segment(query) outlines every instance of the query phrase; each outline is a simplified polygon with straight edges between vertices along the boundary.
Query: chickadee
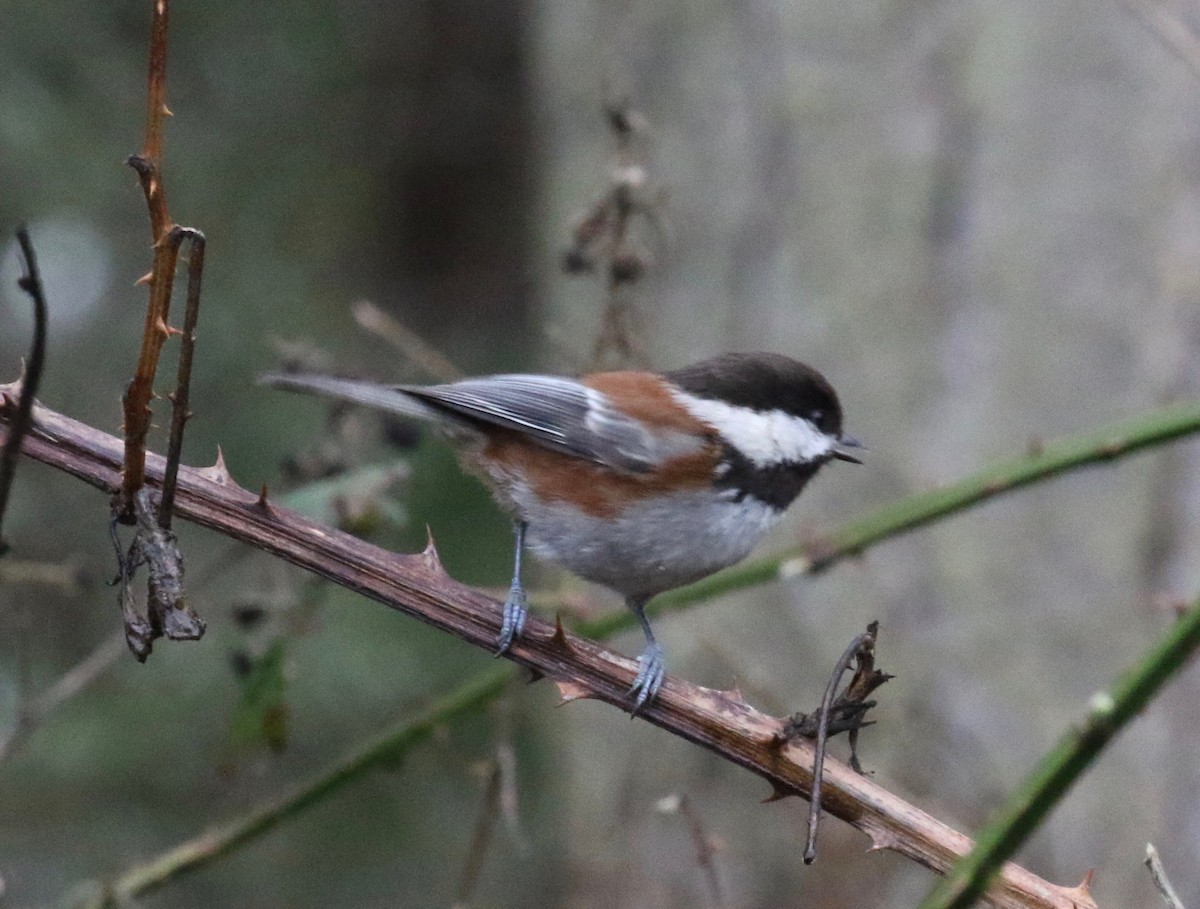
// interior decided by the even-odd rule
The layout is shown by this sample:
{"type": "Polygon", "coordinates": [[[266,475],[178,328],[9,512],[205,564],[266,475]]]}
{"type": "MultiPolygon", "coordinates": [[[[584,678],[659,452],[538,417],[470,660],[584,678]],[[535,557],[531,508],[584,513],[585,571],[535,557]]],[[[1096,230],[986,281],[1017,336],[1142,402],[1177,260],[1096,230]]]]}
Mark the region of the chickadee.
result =
{"type": "Polygon", "coordinates": [[[388,386],[315,375],[273,374],[260,377],[262,385],[329,396],[436,423],[456,443],[462,465],[483,480],[516,524],[515,572],[504,608],[498,653],[504,653],[522,632],[528,607],[520,576],[525,543],[537,554],[623,595],[644,630],[646,642],[631,691],[634,714],[657,695],[665,674],[664,658],[644,611],[654,595],[696,581],[743,559],[827,460],[861,463],[850,452],[860,443],[842,434],[842,413],[835,391],[818,371],[779,354],[730,353],[667,373],[623,371],[591,374],[578,379],[536,375],[499,375],[430,386],[388,386]]]}

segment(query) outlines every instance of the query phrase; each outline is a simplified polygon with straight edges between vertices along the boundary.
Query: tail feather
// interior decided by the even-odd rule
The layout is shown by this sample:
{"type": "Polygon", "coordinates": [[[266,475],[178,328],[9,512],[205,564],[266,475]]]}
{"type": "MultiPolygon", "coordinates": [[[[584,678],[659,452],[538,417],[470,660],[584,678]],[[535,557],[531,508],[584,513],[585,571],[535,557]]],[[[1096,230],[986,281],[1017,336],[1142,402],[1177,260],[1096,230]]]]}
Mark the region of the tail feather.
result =
{"type": "Polygon", "coordinates": [[[257,376],[256,384],[292,391],[340,399],[420,420],[440,422],[453,422],[444,411],[435,409],[396,387],[313,374],[287,373],[268,373],[257,376]]]}

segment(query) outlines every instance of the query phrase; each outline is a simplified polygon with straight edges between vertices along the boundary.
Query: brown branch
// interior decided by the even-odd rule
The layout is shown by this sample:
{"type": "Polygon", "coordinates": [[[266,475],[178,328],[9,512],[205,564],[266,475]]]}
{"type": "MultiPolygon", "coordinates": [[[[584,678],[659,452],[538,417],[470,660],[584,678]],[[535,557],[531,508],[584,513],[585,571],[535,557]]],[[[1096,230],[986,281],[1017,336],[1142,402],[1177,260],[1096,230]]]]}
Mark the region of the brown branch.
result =
{"type": "Polygon", "coordinates": [[[144,280],[149,283],[149,297],[137,367],[123,398],[125,450],[123,481],[113,508],[125,523],[133,523],[134,496],[144,483],[146,440],[151,426],[153,385],[163,344],[171,332],[168,321],[173,280],[182,236],[171,234],[172,222],[169,214],[162,174],[163,120],[169,113],[165,101],[169,0],[153,0],[148,75],[146,124],[142,152],[125,160],[138,174],[148,207],[154,252],[152,271],[144,280]]]}
{"type": "Polygon", "coordinates": [[[16,411],[12,425],[12,432],[8,434],[0,456],[0,557],[9,549],[2,534],[3,522],[21,443],[32,422],[32,410],[45,360],[47,310],[42,283],[32,243],[25,227],[20,227],[16,233],[23,260],[23,274],[17,285],[31,297],[34,315],[34,329],[29,356],[16,392],[16,411]]]}
{"type": "MultiPolygon", "coordinates": [[[[164,117],[170,114],[166,105],[166,69],[168,44],[169,0],[152,0],[153,6],[148,74],[146,126],[142,154],[157,166],[162,166],[162,126],[164,117]]],[[[161,198],[161,220],[153,226],[156,238],[163,234],[169,221],[166,211],[165,198],[161,198]]]]}
{"type": "MultiPolygon", "coordinates": [[[[432,545],[416,556],[391,553],[274,505],[234,483],[225,470],[181,468],[175,509],[178,516],[264,550],[491,652],[502,620],[499,602],[451,579],[445,572],[432,545]]],[[[641,710],[642,718],[763,777],[780,793],[805,795],[811,790],[813,747],[807,741],[778,742],[784,721],[755,710],[734,693],[706,689],[670,676],[655,702],[641,710]]],[[[874,849],[891,849],[941,874],[970,848],[972,841],[839,762],[830,760],[824,772],[825,810],[867,834],[874,849]]],[[[636,672],[636,661],[530,616],[524,635],[505,656],[556,681],[565,698],[589,697],[629,710],[627,693],[636,672]]],[[[36,407],[34,426],[23,449],[27,456],[67,472],[99,488],[113,492],[120,485],[121,441],[47,409],[36,407]]],[[[1006,909],[1082,909],[1095,903],[1080,903],[1079,892],[1051,884],[1008,862],[988,893],[988,901],[1006,909]]],[[[161,482],[163,459],[152,455],[146,462],[150,481],[161,482]]]]}

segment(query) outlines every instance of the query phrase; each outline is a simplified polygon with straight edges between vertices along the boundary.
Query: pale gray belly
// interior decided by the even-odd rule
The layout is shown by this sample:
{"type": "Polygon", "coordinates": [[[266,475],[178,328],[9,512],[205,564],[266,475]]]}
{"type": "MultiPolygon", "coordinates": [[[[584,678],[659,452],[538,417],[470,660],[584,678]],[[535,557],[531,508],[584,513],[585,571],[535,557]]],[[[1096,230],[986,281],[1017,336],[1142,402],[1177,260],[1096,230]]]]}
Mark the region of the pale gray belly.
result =
{"type": "Polygon", "coordinates": [[[589,516],[555,503],[542,504],[514,489],[513,502],[528,521],[527,541],[536,555],[558,563],[583,578],[606,586],[626,596],[649,596],[695,581],[743,559],[781,513],[749,496],[735,503],[731,492],[721,496],[710,491],[678,493],[670,498],[632,504],[615,518],[603,519],[589,516]]]}

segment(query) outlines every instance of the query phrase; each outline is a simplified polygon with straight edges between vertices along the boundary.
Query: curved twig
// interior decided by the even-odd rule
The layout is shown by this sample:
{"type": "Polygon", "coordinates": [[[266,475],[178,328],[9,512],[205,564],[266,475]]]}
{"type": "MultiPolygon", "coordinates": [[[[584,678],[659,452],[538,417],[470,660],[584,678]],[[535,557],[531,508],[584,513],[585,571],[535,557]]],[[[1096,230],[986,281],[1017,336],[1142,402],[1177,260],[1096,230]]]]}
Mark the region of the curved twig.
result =
{"type": "Polygon", "coordinates": [[[174,226],[171,231],[173,240],[177,234],[181,243],[184,238],[190,239],[187,294],[178,365],[176,388],[172,395],[172,417],[162,494],[157,517],[159,528],[170,530],[177,474],[181,458],[184,429],[187,421],[191,416],[189,409],[189,392],[200,301],[206,240],[202,232],[193,228],[174,226]]]}
{"type": "MultiPolygon", "coordinates": [[[[23,260],[23,275],[18,280],[18,286],[31,297],[34,314],[34,328],[30,351],[17,392],[15,413],[11,420],[11,430],[7,435],[0,457],[0,557],[6,552],[8,547],[2,533],[3,522],[21,443],[31,424],[32,410],[44,365],[45,357],[47,310],[42,283],[33,246],[26,227],[21,226],[16,233],[23,260]]],[[[0,396],[0,408],[5,400],[0,396]]]]}

